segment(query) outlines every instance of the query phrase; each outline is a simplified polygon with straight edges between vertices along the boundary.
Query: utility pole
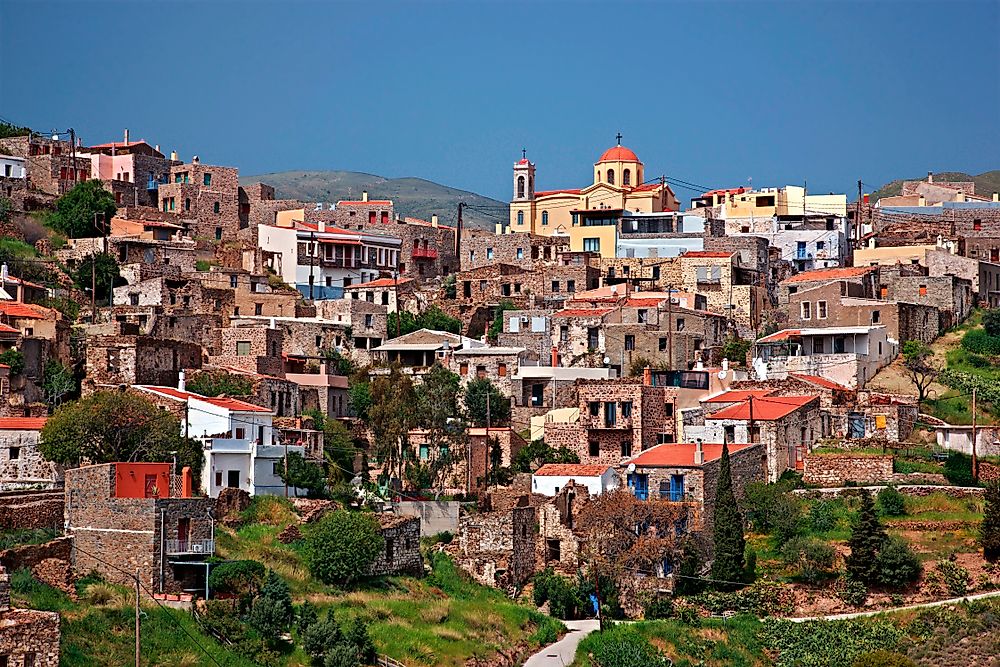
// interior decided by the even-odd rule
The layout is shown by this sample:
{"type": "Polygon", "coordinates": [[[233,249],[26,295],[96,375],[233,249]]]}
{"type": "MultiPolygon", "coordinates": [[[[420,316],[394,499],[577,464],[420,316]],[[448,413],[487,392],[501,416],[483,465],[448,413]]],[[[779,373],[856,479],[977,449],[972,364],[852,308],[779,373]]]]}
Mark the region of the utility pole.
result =
{"type": "Polygon", "coordinates": [[[311,252],[310,263],[309,286],[309,297],[310,301],[313,301],[314,295],[314,267],[318,259],[315,238],[315,232],[310,232],[310,248],[311,252]]]}
{"type": "Polygon", "coordinates": [[[977,448],[976,440],[977,438],[977,417],[976,413],[977,399],[977,391],[975,387],[972,390],[972,445],[971,449],[972,455],[972,475],[974,483],[978,483],[978,471],[977,448]]]}
{"type": "Polygon", "coordinates": [[[69,130],[71,141],[71,149],[72,171],[72,179],[75,185],[77,181],[76,149],[76,138],[74,128],[69,128],[69,130]]]}
{"type": "Polygon", "coordinates": [[[288,489],[288,449],[287,438],[283,437],[282,441],[284,448],[284,493],[286,500],[289,496],[288,489]]]}
{"type": "Polygon", "coordinates": [[[672,293],[673,289],[672,285],[668,285],[668,299],[667,314],[668,320],[667,324],[668,342],[668,369],[673,371],[673,363],[674,359],[673,354],[673,334],[674,322],[672,308],[672,293]]]}
{"type": "Polygon", "coordinates": [[[753,395],[749,393],[748,398],[749,415],[748,424],[748,440],[751,445],[754,442],[753,437],[754,422],[753,415],[753,395]]]}
{"type": "Polygon", "coordinates": [[[859,247],[861,236],[861,210],[863,195],[863,183],[860,178],[857,183],[858,187],[858,198],[856,206],[856,212],[854,236],[855,236],[855,247],[859,247]]]}
{"type": "Polygon", "coordinates": [[[595,592],[595,596],[597,603],[597,615],[599,623],[599,631],[603,633],[603,613],[600,593],[599,574],[597,568],[594,566],[595,592]]]}
{"type": "MultiPolygon", "coordinates": [[[[91,253],[92,273],[92,290],[91,292],[92,320],[93,325],[97,323],[96,298],[96,251],[91,253]]],[[[94,215],[94,223],[95,231],[98,227],[98,218],[101,213],[95,212],[94,215]]]]}
{"type": "Polygon", "coordinates": [[[137,567],[135,577],[135,667],[140,667],[140,616],[141,612],[140,607],[140,587],[139,570],[137,567]]]}
{"type": "Polygon", "coordinates": [[[394,272],[394,278],[393,287],[395,304],[396,324],[396,337],[400,337],[401,317],[398,293],[398,281],[399,273],[398,268],[394,272]]]}

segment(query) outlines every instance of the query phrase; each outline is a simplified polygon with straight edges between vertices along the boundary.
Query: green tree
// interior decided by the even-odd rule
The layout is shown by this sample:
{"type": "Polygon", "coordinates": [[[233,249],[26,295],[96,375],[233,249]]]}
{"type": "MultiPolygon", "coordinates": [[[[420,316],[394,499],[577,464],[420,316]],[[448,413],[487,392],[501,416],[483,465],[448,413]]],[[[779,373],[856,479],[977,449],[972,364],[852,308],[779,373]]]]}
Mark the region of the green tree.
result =
{"type": "Polygon", "coordinates": [[[28,136],[31,132],[30,128],[16,125],[5,121],[0,121],[0,139],[13,137],[28,136]]]}
{"type": "Polygon", "coordinates": [[[55,359],[50,359],[46,364],[44,371],[43,388],[46,402],[51,408],[62,404],[64,398],[77,391],[77,384],[72,369],[55,359]]]}
{"type": "Polygon", "coordinates": [[[344,585],[353,583],[367,576],[370,567],[383,550],[384,543],[378,522],[371,513],[340,510],[326,514],[305,533],[305,551],[306,561],[312,575],[324,583],[332,585],[344,585]]]}
{"type": "Polygon", "coordinates": [[[407,311],[400,312],[389,312],[387,319],[387,333],[390,338],[401,336],[411,333],[420,329],[416,319],[413,314],[407,311]]]}
{"type": "Polygon", "coordinates": [[[273,571],[269,571],[259,594],[253,602],[247,618],[248,624],[259,632],[263,637],[268,638],[273,642],[277,637],[287,631],[291,625],[293,618],[293,610],[291,597],[288,585],[283,579],[273,571]]]}
{"type": "Polygon", "coordinates": [[[189,391],[209,397],[216,397],[221,395],[232,396],[250,396],[253,391],[253,382],[249,377],[235,374],[222,370],[216,371],[202,371],[187,381],[186,387],[189,391]]]}
{"type": "Polygon", "coordinates": [[[742,365],[746,365],[746,356],[752,344],[751,341],[737,337],[731,337],[726,340],[722,352],[723,357],[735,364],[742,365]]]}
{"type": "Polygon", "coordinates": [[[98,221],[109,227],[112,218],[117,210],[114,195],[104,188],[100,180],[94,179],[78,183],[75,187],[57,200],[55,211],[49,216],[48,225],[68,238],[90,238],[104,235],[105,229],[95,225],[95,214],[98,221]]]}
{"type": "Polygon", "coordinates": [[[914,340],[909,340],[904,343],[902,348],[903,360],[903,365],[909,378],[916,386],[919,402],[923,402],[926,398],[927,392],[930,386],[938,377],[941,373],[941,368],[933,362],[934,355],[932,350],[924,343],[914,340]]]}
{"type": "Polygon", "coordinates": [[[432,305],[417,318],[417,328],[424,328],[439,331],[443,331],[455,334],[460,334],[462,330],[462,325],[461,321],[448,315],[437,306],[432,305]]]}
{"type": "Polygon", "coordinates": [[[257,595],[266,575],[266,569],[262,563],[252,560],[237,560],[220,563],[213,567],[209,576],[209,587],[214,592],[253,597],[257,595]]]}
{"type": "Polygon", "coordinates": [[[899,588],[905,586],[919,578],[922,570],[921,562],[905,540],[898,537],[888,537],[883,543],[879,550],[876,561],[877,577],[877,583],[890,588],[899,588]]]}
{"type": "Polygon", "coordinates": [[[371,383],[371,404],[368,410],[368,421],[373,437],[374,454],[385,467],[385,471],[391,476],[402,478],[403,462],[403,453],[407,448],[409,430],[413,427],[416,421],[416,396],[411,379],[402,373],[398,366],[393,366],[388,375],[379,375],[371,383]]]}
{"type": "Polygon", "coordinates": [[[324,454],[328,464],[328,479],[331,484],[341,482],[354,476],[355,468],[355,461],[358,450],[350,431],[346,425],[338,419],[329,418],[323,420],[324,442],[324,454]]]}
{"type": "Polygon", "coordinates": [[[905,497],[892,485],[888,485],[877,494],[877,503],[882,512],[887,516],[901,516],[907,513],[905,501],[905,497]]]}
{"type": "Polygon", "coordinates": [[[287,475],[283,464],[279,470],[278,475],[288,486],[306,490],[309,498],[323,497],[326,489],[326,477],[321,466],[305,459],[303,455],[297,452],[290,452],[287,456],[287,475]]]}
{"type": "Polygon", "coordinates": [[[82,289],[90,290],[92,286],[96,286],[96,299],[99,304],[108,302],[113,288],[127,284],[125,279],[121,277],[119,264],[112,255],[105,253],[90,254],[82,259],[73,273],[73,278],[78,287],[82,289]]]}
{"type": "Polygon", "coordinates": [[[368,631],[367,625],[362,617],[359,615],[353,618],[345,633],[345,637],[356,649],[360,660],[362,664],[374,664],[377,655],[375,645],[368,631]]]}
{"type": "Polygon", "coordinates": [[[579,458],[577,454],[565,446],[561,446],[557,449],[550,446],[543,440],[535,440],[520,449],[514,459],[512,466],[515,472],[529,473],[548,463],[580,463],[579,458]]]}
{"type": "Polygon", "coordinates": [[[982,324],[987,334],[993,337],[1000,337],[1000,308],[995,308],[993,309],[988,309],[983,311],[982,318],[982,324]]]}
{"type": "Polygon", "coordinates": [[[363,421],[367,421],[369,416],[368,413],[372,403],[371,390],[371,383],[366,379],[362,380],[356,378],[352,378],[349,385],[348,392],[348,403],[355,416],[363,421]]]}
{"type": "Polygon", "coordinates": [[[491,427],[509,425],[511,412],[510,400],[504,397],[496,386],[487,378],[477,378],[466,385],[464,392],[464,400],[469,421],[473,425],[477,427],[487,427],[487,395],[489,398],[489,423],[491,427]]]}
{"type": "Polygon", "coordinates": [[[0,363],[10,367],[10,376],[16,376],[24,372],[25,364],[24,355],[16,348],[11,347],[0,354],[0,363]]]}
{"type": "Polygon", "coordinates": [[[423,383],[416,389],[417,407],[415,424],[426,431],[424,436],[427,447],[427,462],[430,474],[430,486],[426,488],[442,489],[447,476],[454,466],[455,461],[465,443],[465,429],[459,418],[460,377],[436,362],[429,372],[425,375],[423,383]]]}
{"type": "Polygon", "coordinates": [[[515,305],[510,299],[502,299],[494,310],[493,319],[487,332],[487,336],[489,340],[495,342],[503,329],[504,312],[517,309],[515,305]]]}
{"type": "Polygon", "coordinates": [[[442,283],[442,287],[444,298],[452,300],[457,297],[456,274],[452,273],[445,278],[442,283]]]}
{"type": "Polygon", "coordinates": [[[867,584],[871,584],[877,581],[879,572],[877,558],[888,537],[878,517],[873,497],[867,489],[861,489],[861,505],[857,518],[852,527],[851,535],[848,543],[850,552],[846,559],[848,577],[867,584]]]}
{"type": "Polygon", "coordinates": [[[13,202],[7,197],[0,196],[0,222],[6,223],[10,221],[13,208],[13,202]]]}
{"type": "Polygon", "coordinates": [[[46,459],[65,465],[77,465],[85,458],[94,463],[125,461],[163,462],[172,460],[172,452],[177,452],[178,465],[191,467],[197,480],[203,463],[203,451],[200,442],[182,436],[179,419],[168,411],[160,410],[153,402],[138,393],[111,391],[98,391],[84,398],[58,407],[42,429],[39,449],[46,459]]]}
{"type": "Polygon", "coordinates": [[[1000,481],[993,481],[986,485],[984,513],[979,532],[979,540],[982,547],[984,558],[991,563],[1000,562],[1000,481]]]}
{"type": "Polygon", "coordinates": [[[332,365],[336,375],[346,376],[349,377],[355,375],[358,369],[355,363],[348,357],[333,349],[324,350],[324,355],[327,359],[329,364],[332,365]]]}
{"type": "MultiPolygon", "coordinates": [[[[727,446],[724,442],[721,457],[713,519],[714,555],[710,577],[718,582],[739,582],[743,580],[745,569],[745,556],[746,546],[743,521],[734,493],[731,472],[730,458],[727,446]]],[[[719,588],[731,588],[733,583],[718,583],[719,588]]]]}

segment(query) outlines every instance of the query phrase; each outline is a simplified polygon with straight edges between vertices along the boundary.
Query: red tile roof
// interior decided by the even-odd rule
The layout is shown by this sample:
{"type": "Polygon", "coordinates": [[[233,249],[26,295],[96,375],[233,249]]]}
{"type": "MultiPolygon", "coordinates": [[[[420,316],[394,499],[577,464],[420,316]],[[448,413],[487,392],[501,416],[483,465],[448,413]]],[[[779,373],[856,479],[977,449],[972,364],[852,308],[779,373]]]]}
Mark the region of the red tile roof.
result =
{"type": "Polygon", "coordinates": [[[395,285],[403,285],[413,281],[413,279],[409,278],[401,278],[397,280],[392,278],[382,278],[367,282],[351,285],[344,288],[346,290],[350,290],[362,288],[370,288],[391,287],[395,285]]]}
{"type": "Polygon", "coordinates": [[[224,397],[208,397],[191,392],[179,390],[173,387],[141,385],[139,387],[143,389],[179,400],[185,401],[189,399],[193,399],[200,400],[219,407],[239,412],[271,412],[268,409],[236,399],[224,397]]]}
{"type": "Polygon", "coordinates": [[[749,191],[744,187],[738,187],[740,188],[722,189],[718,189],[709,191],[703,194],[702,197],[706,197],[719,194],[742,194],[749,191]]]}
{"type": "Polygon", "coordinates": [[[127,142],[111,142],[90,146],[87,148],[109,148],[130,147],[148,143],[143,140],[127,142]]]}
{"type": "Polygon", "coordinates": [[[41,430],[47,421],[47,417],[8,417],[4,418],[0,418],[0,430],[41,430]]]}
{"type": "Polygon", "coordinates": [[[734,252],[716,251],[688,251],[682,254],[681,257],[692,258],[730,258],[735,254],[734,252]]]}
{"type": "Polygon", "coordinates": [[[818,400],[818,396],[782,396],[780,397],[762,397],[744,401],[724,408],[706,417],[706,419],[719,420],[723,419],[740,420],[749,420],[752,402],[753,421],[774,421],[785,417],[806,405],[818,400]]]}
{"type": "Polygon", "coordinates": [[[45,289],[45,286],[29,281],[9,275],[8,276],[7,281],[17,284],[21,284],[27,286],[41,289],[45,289]]]}
{"type": "Polygon", "coordinates": [[[782,341],[794,336],[798,336],[801,334],[801,330],[797,329],[786,329],[757,340],[758,343],[769,342],[777,342],[782,341]]]}
{"type": "Polygon", "coordinates": [[[850,388],[819,376],[804,374],[791,373],[790,375],[795,378],[806,382],[832,390],[847,391],[854,391],[850,388]]]}
{"type": "Polygon", "coordinates": [[[837,280],[860,277],[877,270],[877,266],[867,266],[865,267],[842,267],[816,270],[803,272],[790,277],[781,282],[783,284],[837,280]]]}
{"type": "Polygon", "coordinates": [[[611,161],[627,161],[638,162],[639,160],[636,154],[630,149],[621,145],[617,145],[606,150],[600,157],[598,162],[611,161]]]}
{"type": "Polygon", "coordinates": [[[669,298],[665,296],[660,298],[642,298],[634,297],[627,300],[624,305],[626,307],[655,307],[669,298]]]}
{"type": "MultiPolygon", "coordinates": [[[[697,445],[693,443],[667,443],[649,449],[629,461],[639,467],[696,467],[694,460],[697,445]]],[[[705,464],[721,458],[722,444],[718,443],[702,444],[705,464]]],[[[749,444],[729,444],[728,449],[731,454],[755,445],[749,444]]]]}
{"type": "Polygon", "coordinates": [[[558,190],[540,191],[535,191],[535,197],[541,197],[559,194],[580,194],[582,190],[578,189],[556,189],[558,190]]]}
{"type": "Polygon", "coordinates": [[[21,302],[0,301],[0,314],[15,318],[44,319],[48,316],[47,309],[36,305],[20,303],[21,302]]]}
{"type": "Polygon", "coordinates": [[[19,333],[19,330],[4,324],[0,324],[0,333],[19,333]]]}
{"type": "Polygon", "coordinates": [[[601,317],[614,309],[564,309],[557,312],[553,313],[552,317],[601,317]]]}
{"type": "Polygon", "coordinates": [[[392,200],[370,200],[366,201],[354,200],[342,200],[337,202],[337,206],[346,205],[352,205],[350,206],[359,205],[363,206],[365,205],[369,205],[392,206],[392,200]]]}
{"type": "Polygon", "coordinates": [[[776,391],[772,389],[765,389],[763,390],[730,390],[716,396],[711,397],[701,400],[705,403],[732,403],[744,401],[751,395],[756,399],[764,397],[772,394],[776,391]]]}
{"type": "Polygon", "coordinates": [[[533,473],[536,476],[598,477],[604,474],[608,470],[610,466],[597,464],[545,464],[533,473]]]}

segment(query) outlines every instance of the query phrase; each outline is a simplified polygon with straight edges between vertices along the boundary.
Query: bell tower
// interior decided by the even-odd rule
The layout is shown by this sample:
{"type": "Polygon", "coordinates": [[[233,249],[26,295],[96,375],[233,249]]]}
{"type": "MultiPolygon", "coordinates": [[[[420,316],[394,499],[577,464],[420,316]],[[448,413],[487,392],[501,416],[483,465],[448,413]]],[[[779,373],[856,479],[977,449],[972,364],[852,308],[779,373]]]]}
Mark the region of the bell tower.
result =
{"type": "Polygon", "coordinates": [[[522,159],[515,163],[513,170],[513,193],[512,202],[528,202],[534,200],[534,189],[535,165],[526,158],[526,150],[522,148],[522,159]]]}

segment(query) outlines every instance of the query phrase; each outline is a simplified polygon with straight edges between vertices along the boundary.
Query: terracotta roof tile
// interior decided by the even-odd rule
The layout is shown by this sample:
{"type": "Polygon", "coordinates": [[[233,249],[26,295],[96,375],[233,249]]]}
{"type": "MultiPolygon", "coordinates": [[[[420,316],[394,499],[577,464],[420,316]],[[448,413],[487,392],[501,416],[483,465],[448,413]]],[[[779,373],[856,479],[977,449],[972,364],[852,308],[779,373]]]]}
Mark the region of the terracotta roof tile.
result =
{"type": "Polygon", "coordinates": [[[877,266],[868,266],[866,267],[842,267],[816,270],[803,272],[790,277],[781,282],[786,284],[821,281],[837,280],[860,277],[877,270],[877,266]]]}
{"type": "Polygon", "coordinates": [[[714,251],[703,251],[688,251],[681,255],[682,258],[731,258],[736,252],[714,251]]]}
{"type": "Polygon", "coordinates": [[[0,301],[0,314],[15,318],[44,319],[48,316],[47,309],[43,307],[17,302],[8,302],[0,301]]]}
{"type": "Polygon", "coordinates": [[[603,475],[611,466],[598,464],[545,464],[533,473],[536,476],[560,476],[597,477],[603,475]]]}
{"type": "MultiPolygon", "coordinates": [[[[695,467],[695,453],[698,445],[692,443],[669,443],[656,446],[647,450],[629,461],[639,467],[695,467]]],[[[709,443],[702,445],[705,464],[721,458],[722,443],[709,443]]],[[[748,444],[729,444],[728,449],[731,454],[756,445],[748,444]]]]}
{"type": "Polygon", "coordinates": [[[850,388],[819,376],[804,374],[791,373],[790,375],[795,378],[809,383],[829,389],[843,391],[854,391],[850,388]]]}
{"type": "Polygon", "coordinates": [[[755,399],[764,397],[775,393],[774,389],[765,389],[763,390],[732,390],[701,400],[705,403],[731,403],[745,401],[751,394],[755,399]]]}
{"type": "Polygon", "coordinates": [[[0,430],[41,430],[47,421],[47,417],[8,417],[4,418],[0,418],[0,430]]]}
{"type": "Polygon", "coordinates": [[[608,313],[612,312],[613,309],[564,309],[557,312],[553,313],[552,317],[601,317],[608,313]]]}
{"type": "Polygon", "coordinates": [[[781,397],[767,397],[755,398],[732,405],[706,416],[706,419],[719,420],[723,419],[742,420],[749,420],[752,401],[753,421],[774,421],[785,417],[806,405],[818,400],[818,396],[783,396],[781,397]]]}
{"type": "Polygon", "coordinates": [[[556,189],[558,190],[540,191],[535,191],[535,197],[541,197],[560,194],[575,194],[577,195],[581,193],[581,189],[556,189]]]}
{"type": "Polygon", "coordinates": [[[398,281],[392,278],[382,278],[372,281],[351,285],[343,289],[350,290],[362,288],[368,288],[391,287],[395,285],[403,285],[413,281],[413,279],[409,278],[400,278],[398,281]]]}

